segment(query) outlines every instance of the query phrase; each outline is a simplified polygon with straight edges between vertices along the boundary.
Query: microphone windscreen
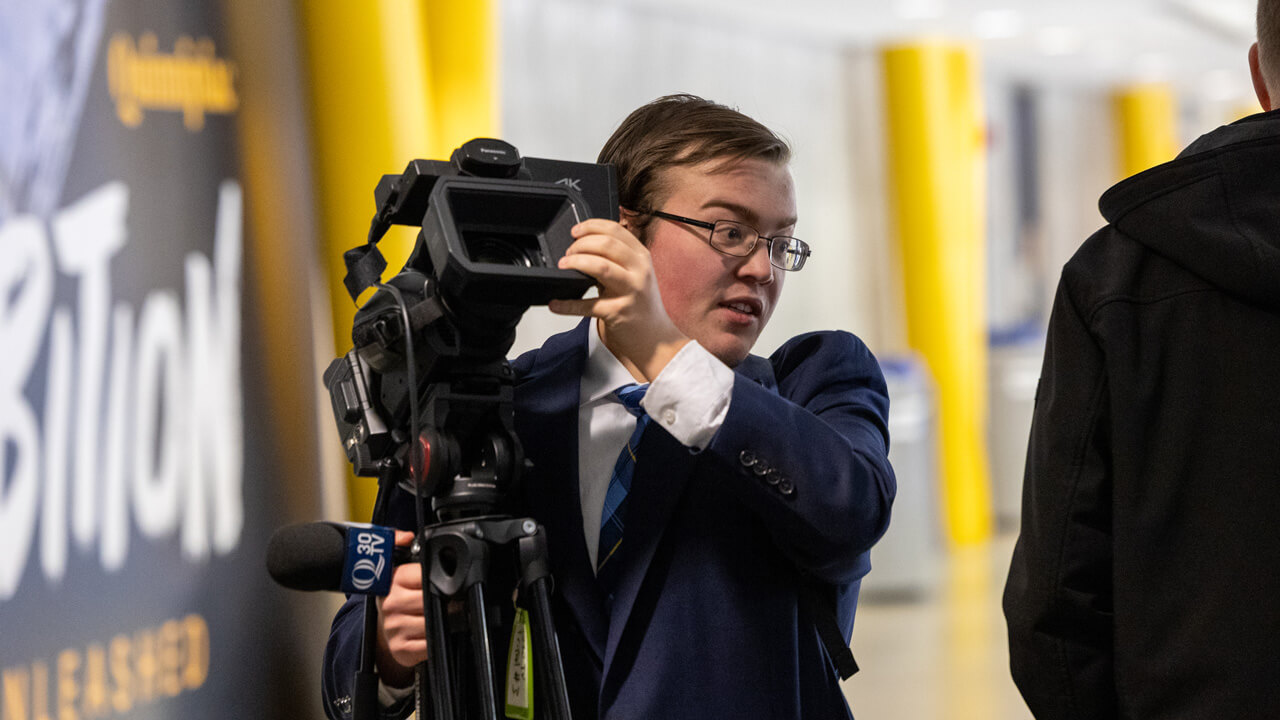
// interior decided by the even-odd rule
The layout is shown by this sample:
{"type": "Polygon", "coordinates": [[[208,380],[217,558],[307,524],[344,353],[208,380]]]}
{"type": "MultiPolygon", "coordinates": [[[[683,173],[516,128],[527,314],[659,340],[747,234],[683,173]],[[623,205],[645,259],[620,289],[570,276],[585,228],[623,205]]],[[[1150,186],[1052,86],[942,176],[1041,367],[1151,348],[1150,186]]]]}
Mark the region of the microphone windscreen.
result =
{"type": "Polygon", "coordinates": [[[336,591],[341,587],[346,547],[346,529],[336,524],[321,522],[311,522],[291,525],[280,528],[273,533],[269,541],[267,552],[267,569],[272,578],[281,585],[290,589],[308,591],[336,591]]]}

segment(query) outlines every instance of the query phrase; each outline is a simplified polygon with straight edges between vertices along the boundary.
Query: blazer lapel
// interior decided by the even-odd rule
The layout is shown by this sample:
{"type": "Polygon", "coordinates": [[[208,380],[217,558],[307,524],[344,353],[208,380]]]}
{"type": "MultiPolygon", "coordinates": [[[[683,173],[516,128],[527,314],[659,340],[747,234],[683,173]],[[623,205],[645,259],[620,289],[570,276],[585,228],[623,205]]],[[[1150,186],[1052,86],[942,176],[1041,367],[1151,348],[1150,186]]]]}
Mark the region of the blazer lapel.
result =
{"type": "Polygon", "coordinates": [[[628,501],[628,514],[620,559],[620,575],[610,611],[608,640],[605,651],[605,673],[607,677],[625,631],[641,587],[673,513],[692,473],[697,458],[668,433],[651,423],[642,437],[637,452],[640,459],[636,466],[628,501]]]}
{"type": "Polygon", "coordinates": [[[515,426],[526,456],[534,462],[534,471],[527,476],[524,493],[532,515],[540,519],[548,534],[549,558],[554,580],[554,590],[561,595],[575,617],[597,659],[602,662],[608,621],[603,612],[603,599],[595,580],[583,538],[578,479],[578,413],[580,401],[580,381],[586,359],[586,333],[589,322],[585,321],[573,330],[550,338],[538,351],[531,365],[521,376],[516,393],[515,426]]]}
{"type": "Polygon", "coordinates": [[[763,386],[768,389],[777,392],[776,379],[771,362],[765,358],[749,354],[735,369],[736,373],[763,386]]]}
{"type": "MultiPolygon", "coordinates": [[[[627,523],[622,547],[621,570],[608,622],[608,639],[604,654],[604,688],[615,688],[621,680],[611,669],[624,637],[637,599],[658,547],[697,464],[697,456],[654,422],[649,424],[638,446],[639,459],[629,495],[627,523]]],[[[771,390],[777,390],[771,363],[764,358],[749,356],[735,369],[738,374],[771,390]]]]}

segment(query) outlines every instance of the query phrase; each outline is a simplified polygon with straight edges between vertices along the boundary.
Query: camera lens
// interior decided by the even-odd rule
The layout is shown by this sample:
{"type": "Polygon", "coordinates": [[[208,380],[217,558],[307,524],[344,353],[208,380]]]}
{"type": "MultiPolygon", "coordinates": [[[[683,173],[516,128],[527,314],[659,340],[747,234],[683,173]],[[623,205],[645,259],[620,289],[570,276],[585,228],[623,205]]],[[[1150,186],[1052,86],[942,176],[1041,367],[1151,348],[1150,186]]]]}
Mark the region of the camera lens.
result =
{"type": "Polygon", "coordinates": [[[542,255],[535,236],[530,235],[506,233],[463,233],[463,240],[467,254],[471,262],[530,268],[543,266],[542,255]]]}

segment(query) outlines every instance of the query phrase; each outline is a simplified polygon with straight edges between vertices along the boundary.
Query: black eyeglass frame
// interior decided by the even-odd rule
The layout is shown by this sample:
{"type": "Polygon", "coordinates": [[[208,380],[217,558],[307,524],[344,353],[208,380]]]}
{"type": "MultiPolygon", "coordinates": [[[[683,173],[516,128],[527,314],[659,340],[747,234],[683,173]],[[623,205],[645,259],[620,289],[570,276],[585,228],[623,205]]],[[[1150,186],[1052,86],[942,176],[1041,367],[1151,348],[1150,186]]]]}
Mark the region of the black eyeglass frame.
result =
{"type": "Polygon", "coordinates": [[[749,257],[761,240],[765,241],[771,265],[786,272],[797,272],[803,268],[807,260],[812,253],[808,244],[804,241],[794,237],[781,235],[769,237],[765,236],[749,225],[736,221],[725,220],[713,222],[702,221],[657,210],[651,210],[645,214],[705,229],[711,230],[713,236],[717,224],[728,222],[748,228],[756,234],[756,241],[741,255],[729,252],[717,246],[708,239],[708,244],[714,249],[720,253],[734,257],[749,257]],[[775,240],[794,241],[799,246],[795,253],[802,257],[797,268],[784,267],[775,262],[771,252],[775,240]]]}

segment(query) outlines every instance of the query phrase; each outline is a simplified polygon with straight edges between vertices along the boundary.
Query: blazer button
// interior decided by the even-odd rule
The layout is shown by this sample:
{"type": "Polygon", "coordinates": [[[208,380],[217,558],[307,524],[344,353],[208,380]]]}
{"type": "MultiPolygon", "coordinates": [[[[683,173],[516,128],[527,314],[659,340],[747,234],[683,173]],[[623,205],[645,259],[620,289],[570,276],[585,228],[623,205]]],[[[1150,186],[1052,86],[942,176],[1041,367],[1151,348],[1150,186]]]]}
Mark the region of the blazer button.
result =
{"type": "Polygon", "coordinates": [[[757,461],[756,455],[748,450],[742,450],[739,456],[740,463],[745,467],[751,467],[755,465],[757,461]]]}
{"type": "Polygon", "coordinates": [[[784,480],[782,474],[778,470],[774,469],[768,472],[765,476],[765,481],[772,486],[776,486],[780,484],[780,481],[784,480]]]}
{"type": "Polygon", "coordinates": [[[773,471],[771,467],[766,463],[761,461],[756,463],[752,468],[752,472],[759,477],[764,477],[769,473],[773,471]]]}
{"type": "Polygon", "coordinates": [[[790,480],[783,478],[778,482],[777,489],[780,494],[787,497],[793,496],[795,492],[794,484],[790,480]]]}

